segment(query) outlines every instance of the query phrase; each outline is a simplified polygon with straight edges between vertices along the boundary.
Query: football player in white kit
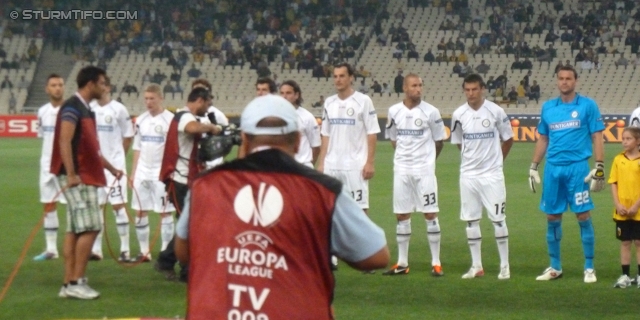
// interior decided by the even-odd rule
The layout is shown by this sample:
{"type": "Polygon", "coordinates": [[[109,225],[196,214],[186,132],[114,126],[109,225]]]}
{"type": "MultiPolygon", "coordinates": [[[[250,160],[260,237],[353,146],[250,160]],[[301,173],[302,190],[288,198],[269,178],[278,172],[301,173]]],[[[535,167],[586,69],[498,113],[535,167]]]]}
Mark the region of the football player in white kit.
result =
{"type": "Polygon", "coordinates": [[[487,210],[489,218],[493,223],[500,259],[500,271],[497,279],[505,280],[510,278],[508,243],[508,231],[505,219],[506,201],[506,193],[503,169],[503,162],[510,150],[513,143],[513,133],[510,120],[502,108],[484,98],[485,85],[481,76],[477,74],[470,74],[464,78],[463,87],[467,102],[454,111],[452,118],[451,142],[457,145],[461,152],[460,183],[461,207],[461,220],[466,221],[467,225],[466,231],[472,259],[472,265],[468,272],[463,275],[462,279],[470,279],[484,275],[481,256],[481,235],[480,222],[482,215],[483,207],[487,210]]]}
{"type": "Polygon", "coordinates": [[[255,84],[256,92],[256,96],[263,96],[269,94],[277,94],[277,90],[278,90],[277,86],[274,80],[273,80],[269,77],[262,77],[257,80],[255,84]]]}
{"type": "Polygon", "coordinates": [[[40,261],[59,258],[59,253],[57,247],[57,236],[59,224],[56,202],[66,203],[62,194],[56,176],[50,173],[50,166],[54,135],[58,112],[63,102],[64,84],[64,80],[60,75],[54,74],[50,74],[47,80],[45,90],[51,101],[38,109],[38,137],[42,139],[42,148],[40,164],[40,177],[39,181],[40,195],[40,202],[43,203],[45,216],[44,221],[44,228],[46,244],[46,248],[44,252],[34,257],[33,260],[40,261]]]}
{"type": "Polygon", "coordinates": [[[313,115],[307,110],[300,106],[303,101],[300,87],[294,80],[287,80],[282,83],[280,87],[280,95],[292,104],[296,109],[299,119],[299,128],[301,132],[300,137],[300,143],[298,151],[295,156],[295,159],[299,162],[313,169],[320,150],[321,142],[319,128],[317,121],[313,115]]]}
{"type": "MultiPolygon", "coordinates": [[[[354,69],[349,63],[340,63],[334,67],[333,75],[334,83],[337,93],[327,98],[324,104],[321,131],[321,147],[317,163],[317,170],[334,177],[342,182],[346,191],[350,193],[366,214],[368,214],[369,200],[368,180],[374,176],[374,163],[377,135],[380,131],[377,115],[370,97],[354,90],[352,84],[354,77],[354,69]]],[[[332,257],[332,263],[335,269],[337,265],[337,257],[332,257]]]]}
{"type": "MultiPolygon", "coordinates": [[[[256,97],[262,96],[270,94],[277,94],[278,89],[276,84],[274,80],[269,77],[263,77],[256,80],[255,86],[256,92],[256,97]]],[[[238,160],[245,157],[244,148],[238,148],[237,156],[238,160]]]]}
{"type": "Polygon", "coordinates": [[[404,78],[403,89],[405,99],[389,108],[386,134],[395,150],[394,157],[393,209],[397,219],[396,231],[398,246],[398,263],[382,275],[404,275],[409,273],[408,254],[411,231],[411,213],[418,211],[423,213],[426,220],[426,229],[432,257],[432,275],[437,276],[443,275],[440,259],[440,227],[437,215],[439,211],[437,181],[435,173],[435,162],[443,147],[443,142],[446,138],[446,131],[439,110],[435,107],[421,100],[423,84],[422,79],[415,74],[411,73],[404,78]]]}
{"type": "Polygon", "coordinates": [[[353,67],[347,63],[342,63],[335,66],[333,77],[337,94],[329,97],[325,100],[321,130],[321,147],[317,167],[319,171],[334,177],[342,182],[346,191],[350,193],[364,211],[368,214],[369,200],[368,180],[374,176],[374,160],[377,135],[380,131],[376,112],[370,97],[354,90],[352,84],[354,73],[353,67]]]}
{"type": "MultiPolygon", "coordinates": [[[[229,125],[229,121],[225,114],[217,108],[212,105],[208,108],[204,117],[198,117],[204,123],[210,123],[220,125],[224,127],[229,125]]],[[[193,81],[192,84],[191,89],[201,87],[206,89],[213,94],[212,87],[211,83],[204,79],[200,78],[193,81]]],[[[206,168],[210,169],[223,163],[224,161],[224,157],[219,157],[219,158],[206,162],[206,168]]]]}
{"type": "MultiPolygon", "coordinates": [[[[97,130],[101,153],[114,166],[126,173],[126,154],[130,147],[134,135],[133,124],[125,106],[111,98],[110,78],[106,77],[106,90],[100,100],[91,102],[90,106],[95,115],[97,130]]],[[[126,212],[125,206],[128,197],[127,186],[127,180],[124,175],[119,181],[115,183],[115,177],[105,169],[105,175],[107,179],[107,186],[99,189],[98,199],[102,208],[106,205],[106,200],[110,203],[114,212],[117,229],[121,243],[119,261],[130,262],[129,227],[129,218],[126,212]]],[[[102,260],[102,242],[103,228],[97,237],[92,249],[91,260],[102,260]]]]}
{"type": "Polygon", "coordinates": [[[639,127],[640,129],[640,104],[632,113],[629,119],[629,126],[635,127],[639,127]]]}
{"type": "Polygon", "coordinates": [[[140,247],[140,252],[136,259],[138,261],[147,262],[151,261],[149,238],[150,233],[148,211],[154,211],[161,214],[161,238],[162,242],[161,251],[165,249],[173,237],[175,228],[172,212],[175,211],[173,204],[169,201],[164,183],[159,180],[161,166],[166,140],[167,133],[174,114],[162,107],[163,98],[160,86],[156,84],[151,84],[144,89],[144,102],[147,110],[136,118],[135,133],[133,141],[133,154],[132,175],[130,181],[136,191],[132,196],[132,208],[137,211],[137,217],[135,222],[136,232],[140,247]]]}

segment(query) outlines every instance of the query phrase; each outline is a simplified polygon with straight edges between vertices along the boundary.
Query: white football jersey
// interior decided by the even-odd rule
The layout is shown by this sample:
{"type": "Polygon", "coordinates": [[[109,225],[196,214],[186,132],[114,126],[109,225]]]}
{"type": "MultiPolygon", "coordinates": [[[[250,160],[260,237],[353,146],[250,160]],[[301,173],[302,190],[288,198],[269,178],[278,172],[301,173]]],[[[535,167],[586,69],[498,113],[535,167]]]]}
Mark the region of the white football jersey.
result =
{"type": "Polygon", "coordinates": [[[133,124],[125,106],[114,100],[112,100],[104,106],[100,106],[96,100],[90,103],[91,110],[95,113],[97,130],[101,153],[105,159],[118,169],[125,170],[125,155],[123,147],[123,138],[129,138],[134,136],[133,124]]]}
{"type": "Polygon", "coordinates": [[[40,164],[41,166],[41,171],[46,172],[50,172],[50,163],[51,161],[57,116],[61,106],[55,107],[50,103],[48,103],[39,108],[38,113],[38,137],[42,139],[42,147],[40,164]]]}
{"type": "Polygon", "coordinates": [[[351,96],[344,100],[340,99],[337,94],[329,97],[325,100],[321,130],[321,135],[330,137],[327,153],[325,158],[324,167],[325,170],[361,170],[366,163],[368,152],[367,136],[370,134],[378,134],[380,129],[376,112],[370,97],[361,93],[356,91],[351,96]]]}
{"type": "Polygon", "coordinates": [[[396,147],[394,155],[394,172],[402,174],[424,174],[435,175],[435,164],[436,156],[435,141],[441,141],[446,139],[446,132],[442,118],[438,109],[432,105],[422,101],[419,105],[411,109],[405,106],[403,102],[394,105],[389,108],[388,119],[386,130],[386,138],[396,142],[396,147]]]}
{"type": "Polygon", "coordinates": [[[225,114],[214,106],[210,106],[207,111],[207,116],[205,116],[208,120],[208,114],[213,113],[215,117],[216,123],[222,126],[227,126],[229,125],[229,121],[225,114]]]}
{"type": "Polygon", "coordinates": [[[312,164],[313,156],[312,148],[320,147],[321,143],[319,128],[316,118],[307,110],[302,107],[298,107],[296,111],[297,111],[299,118],[299,127],[301,134],[300,144],[298,152],[295,156],[295,159],[299,162],[305,164],[312,164]]]}
{"type": "MultiPolygon", "coordinates": [[[[229,126],[229,121],[225,114],[215,107],[214,106],[210,106],[207,111],[204,117],[198,117],[200,122],[205,123],[211,123],[209,118],[209,114],[213,114],[216,122],[216,124],[223,126],[229,126]]],[[[219,157],[219,158],[206,162],[206,168],[209,169],[219,165],[224,162],[224,157],[219,157]]],[[[204,137],[207,134],[203,134],[204,137]]]]}
{"type": "Polygon", "coordinates": [[[475,176],[487,174],[492,174],[498,172],[502,173],[503,157],[501,146],[501,141],[505,141],[513,137],[513,132],[511,126],[510,120],[502,108],[490,101],[485,100],[483,104],[477,111],[473,109],[466,103],[458,108],[452,115],[451,143],[456,144],[461,144],[461,175],[470,176],[475,176]]]}
{"type": "Polygon", "coordinates": [[[637,107],[632,113],[629,120],[629,126],[639,127],[640,129],[640,106],[637,107]]]}
{"type": "Polygon", "coordinates": [[[191,158],[191,154],[194,147],[194,135],[185,132],[185,128],[190,122],[199,121],[193,114],[187,111],[182,115],[178,124],[178,135],[179,155],[175,170],[172,176],[172,180],[183,184],[187,184],[189,171],[189,159],[191,158]]]}
{"type": "Polygon", "coordinates": [[[160,171],[166,142],[166,138],[170,124],[174,116],[170,111],[164,110],[163,112],[153,117],[148,111],[136,118],[135,130],[135,134],[133,142],[133,150],[140,152],[136,169],[135,178],[143,180],[159,180],[160,171]]]}

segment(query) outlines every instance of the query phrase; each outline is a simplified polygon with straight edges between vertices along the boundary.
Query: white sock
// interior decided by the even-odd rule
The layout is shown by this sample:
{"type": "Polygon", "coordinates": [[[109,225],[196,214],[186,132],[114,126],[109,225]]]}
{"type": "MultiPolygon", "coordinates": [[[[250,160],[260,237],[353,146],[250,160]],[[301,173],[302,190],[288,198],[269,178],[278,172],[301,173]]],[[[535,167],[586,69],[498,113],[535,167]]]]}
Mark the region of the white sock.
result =
{"type": "Polygon", "coordinates": [[[425,219],[427,227],[427,237],[429,242],[432,259],[432,266],[441,265],[440,258],[440,251],[441,235],[439,221],[437,217],[432,220],[425,219]]]}
{"type": "Polygon", "coordinates": [[[508,235],[508,230],[507,225],[505,220],[500,222],[493,222],[494,227],[495,231],[495,236],[497,243],[501,264],[501,268],[509,265],[509,258],[508,235]]]}
{"type": "Polygon", "coordinates": [[[162,218],[161,223],[161,232],[162,244],[161,251],[164,251],[174,236],[175,229],[174,220],[172,215],[165,217],[162,218]]]}
{"type": "Polygon", "coordinates": [[[56,210],[46,213],[44,220],[44,225],[46,244],[46,251],[50,253],[58,253],[57,244],[57,237],[59,225],[58,215],[56,210]]]}
{"type": "Polygon", "coordinates": [[[121,245],[120,252],[130,252],[129,235],[129,219],[127,214],[125,208],[122,208],[118,210],[114,210],[115,217],[117,228],[118,233],[120,237],[121,245]]]}
{"type": "Polygon", "coordinates": [[[466,230],[468,240],[468,244],[471,252],[472,262],[472,266],[482,268],[481,249],[481,242],[482,242],[480,226],[479,225],[479,221],[469,221],[466,230]]]}
{"type": "Polygon", "coordinates": [[[101,208],[99,213],[101,228],[94,242],[92,249],[92,253],[97,254],[101,256],[103,256],[102,245],[103,236],[105,224],[104,226],[104,219],[103,212],[104,208],[101,208]]]}
{"type": "Polygon", "coordinates": [[[136,228],[136,232],[139,243],[140,248],[140,252],[145,256],[149,251],[149,239],[150,231],[148,215],[144,217],[136,218],[136,222],[135,224],[136,228]]]}
{"type": "Polygon", "coordinates": [[[406,220],[398,221],[396,229],[397,234],[398,252],[398,266],[404,267],[408,266],[408,256],[409,242],[411,234],[411,218],[406,220]]]}

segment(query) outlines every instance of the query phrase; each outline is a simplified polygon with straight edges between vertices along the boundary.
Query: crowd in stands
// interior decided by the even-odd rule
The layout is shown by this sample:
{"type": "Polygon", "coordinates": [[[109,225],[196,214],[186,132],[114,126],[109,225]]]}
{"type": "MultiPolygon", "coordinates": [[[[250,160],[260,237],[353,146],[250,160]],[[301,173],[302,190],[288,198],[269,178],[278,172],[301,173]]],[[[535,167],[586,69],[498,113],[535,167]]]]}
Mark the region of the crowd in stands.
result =
{"type": "Polygon", "coordinates": [[[312,70],[314,76],[329,78],[334,63],[355,57],[368,34],[363,27],[346,31],[354,25],[365,26],[372,23],[380,8],[386,7],[386,0],[314,0],[292,1],[281,0],[265,1],[239,0],[187,0],[178,2],[170,0],[117,0],[113,1],[93,0],[68,0],[59,5],[50,0],[29,0],[16,6],[49,9],[94,4],[102,10],[122,10],[137,11],[138,20],[63,20],[47,21],[45,26],[39,28],[52,43],[55,50],[62,50],[67,54],[73,54],[76,59],[87,61],[107,69],[110,61],[116,54],[127,55],[131,53],[143,54],[152,59],[162,59],[172,66],[176,74],[162,77],[173,81],[182,76],[192,77],[200,72],[196,64],[208,59],[216,59],[221,67],[248,67],[256,70],[257,77],[272,76],[269,64],[275,61],[281,62],[282,69],[312,70]],[[259,35],[270,35],[272,41],[258,41],[259,35]],[[328,39],[328,46],[317,45],[320,38],[328,39]],[[239,46],[234,46],[232,39],[239,39],[239,46]],[[337,28],[338,36],[331,37],[332,32],[337,28]],[[195,64],[187,65],[190,58],[195,64]]]}
{"type": "MultiPolygon", "coordinates": [[[[33,67],[37,61],[40,54],[40,50],[33,39],[29,43],[25,51],[21,53],[14,53],[11,57],[6,50],[10,48],[5,48],[4,44],[0,42],[0,70],[6,70],[14,75],[11,78],[5,75],[0,84],[0,91],[10,91],[7,102],[9,114],[14,114],[18,113],[18,105],[17,95],[20,90],[28,90],[31,84],[31,78],[26,79],[25,75],[29,69],[33,67]]],[[[34,38],[43,36],[43,24],[25,23],[21,21],[0,19],[0,38],[3,42],[6,40],[13,40],[17,37],[23,37],[34,38]]],[[[9,2],[7,7],[4,3],[0,8],[0,15],[4,17],[9,16],[8,8],[14,8],[13,3],[9,2]]],[[[28,0],[20,2],[20,6],[29,6],[33,1],[28,0]]]]}
{"type": "MultiPolygon", "coordinates": [[[[488,77],[487,84],[489,90],[496,99],[507,103],[526,104],[526,99],[538,101],[541,93],[536,81],[530,81],[533,72],[539,72],[534,65],[537,61],[540,66],[545,62],[549,65],[557,56],[557,46],[569,46],[576,55],[573,64],[578,70],[601,70],[602,64],[597,54],[620,54],[615,61],[615,67],[640,66],[640,31],[635,24],[627,30],[622,30],[629,21],[640,22],[640,10],[633,12],[638,2],[634,0],[622,1],[603,0],[584,3],[586,8],[564,8],[564,3],[558,0],[548,1],[554,8],[547,11],[536,12],[532,1],[496,0],[486,0],[488,17],[477,9],[472,13],[467,1],[419,1],[407,0],[408,7],[436,7],[447,15],[438,29],[443,31],[457,31],[458,37],[442,37],[435,48],[429,48],[422,58],[425,63],[452,63],[452,73],[461,77],[473,72],[485,75],[493,71],[500,75],[488,77]],[[494,70],[483,60],[475,67],[469,64],[469,55],[475,56],[484,54],[505,55],[511,60],[510,72],[515,81],[510,84],[507,70],[494,70]],[[613,44],[615,39],[622,40],[634,56],[629,59],[613,44]],[[538,45],[530,46],[525,40],[525,35],[544,37],[544,48],[538,45]],[[518,79],[513,71],[528,71],[523,78],[518,79]],[[478,34],[484,23],[487,23],[485,32],[478,34]],[[474,40],[470,46],[465,45],[466,38],[474,40]],[[559,24],[560,30],[553,29],[559,24]],[[560,17],[559,10],[564,12],[560,17]]],[[[419,61],[420,54],[404,26],[400,23],[391,25],[387,33],[376,27],[376,43],[382,46],[391,45],[395,47],[391,57],[396,60],[398,74],[394,81],[394,93],[402,93],[402,59],[419,61]]],[[[400,7],[393,17],[401,22],[405,17],[400,7]]],[[[568,59],[564,65],[572,65],[568,59]]],[[[562,65],[561,61],[555,70],[562,65]]]]}
{"type": "MultiPolygon", "coordinates": [[[[140,82],[161,84],[165,93],[183,93],[179,84],[183,77],[195,78],[202,75],[199,65],[206,59],[215,60],[223,68],[249,68],[255,70],[257,77],[276,77],[272,62],[278,62],[282,70],[309,70],[314,78],[328,80],[336,62],[355,58],[370,34],[363,26],[372,25],[376,44],[383,46],[394,46],[392,56],[398,73],[391,84],[376,78],[361,65],[356,74],[358,90],[365,93],[380,94],[402,93],[402,86],[398,85],[405,68],[404,61],[414,60],[429,63],[452,63],[452,74],[462,77],[474,71],[488,77],[487,83],[496,99],[517,101],[524,97],[537,101],[540,96],[539,89],[530,78],[544,62],[550,64],[557,55],[557,46],[569,46],[576,55],[574,61],[565,61],[583,70],[599,70],[602,65],[598,54],[614,55],[616,67],[640,66],[640,31],[635,25],[623,31],[629,21],[640,21],[640,10],[635,10],[638,0],[602,0],[584,4],[585,8],[565,8],[561,0],[551,0],[547,10],[535,8],[532,0],[485,0],[486,10],[470,9],[468,0],[407,0],[407,8],[435,7],[447,17],[438,29],[458,35],[442,37],[437,45],[424,53],[419,52],[402,22],[406,16],[403,7],[387,8],[388,0],[311,0],[291,1],[281,0],[263,1],[241,0],[188,0],[177,2],[170,0],[20,0],[0,8],[0,15],[14,8],[59,9],[99,7],[104,10],[126,10],[138,12],[138,20],[66,20],[8,21],[7,27],[0,31],[3,37],[11,37],[17,34],[46,37],[53,44],[53,48],[107,69],[114,55],[142,54],[152,60],[160,59],[173,67],[171,74],[147,70],[140,82]],[[508,83],[509,70],[497,70],[483,60],[476,66],[471,65],[468,57],[487,54],[504,55],[509,59],[512,83],[508,83]],[[624,41],[634,56],[626,57],[617,50],[614,40],[624,41]],[[536,35],[544,40],[544,47],[528,45],[524,35],[536,35]],[[388,30],[382,30],[382,23],[390,19],[395,21],[388,30]],[[523,79],[517,79],[513,71],[527,72],[523,79]],[[326,39],[326,46],[318,45],[319,39],[326,39]],[[466,45],[468,39],[472,39],[472,45],[466,45]]],[[[24,69],[38,56],[37,47],[33,46],[21,56],[7,57],[0,45],[0,68],[24,69]]],[[[139,81],[122,84],[121,92],[137,93],[139,81]]],[[[1,87],[13,88],[11,82],[1,87]]]]}

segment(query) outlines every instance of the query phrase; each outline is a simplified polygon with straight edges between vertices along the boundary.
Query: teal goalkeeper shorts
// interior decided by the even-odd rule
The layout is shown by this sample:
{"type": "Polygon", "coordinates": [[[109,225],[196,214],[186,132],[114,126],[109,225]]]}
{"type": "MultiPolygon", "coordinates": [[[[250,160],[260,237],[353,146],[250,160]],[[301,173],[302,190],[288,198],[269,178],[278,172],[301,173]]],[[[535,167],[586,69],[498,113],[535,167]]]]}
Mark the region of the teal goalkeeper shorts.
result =
{"type": "Polygon", "coordinates": [[[593,209],[594,205],[590,196],[589,184],[584,182],[585,177],[590,173],[589,162],[585,160],[568,165],[555,165],[548,163],[545,166],[543,177],[543,188],[540,206],[540,210],[547,214],[561,214],[567,211],[568,206],[573,213],[582,213],[593,209]]]}

